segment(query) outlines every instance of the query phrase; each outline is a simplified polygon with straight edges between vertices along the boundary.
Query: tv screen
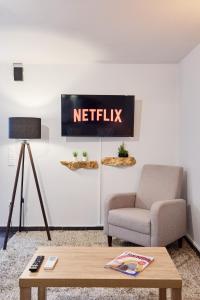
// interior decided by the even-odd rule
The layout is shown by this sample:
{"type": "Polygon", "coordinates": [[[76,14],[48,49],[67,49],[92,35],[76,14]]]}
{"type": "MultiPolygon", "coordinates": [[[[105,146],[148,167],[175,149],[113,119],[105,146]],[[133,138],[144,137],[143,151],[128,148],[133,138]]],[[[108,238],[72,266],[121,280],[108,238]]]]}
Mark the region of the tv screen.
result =
{"type": "Polygon", "coordinates": [[[114,95],[71,95],[63,94],[61,97],[61,126],[62,136],[85,136],[120,137],[132,137],[134,134],[134,96],[114,95]]]}

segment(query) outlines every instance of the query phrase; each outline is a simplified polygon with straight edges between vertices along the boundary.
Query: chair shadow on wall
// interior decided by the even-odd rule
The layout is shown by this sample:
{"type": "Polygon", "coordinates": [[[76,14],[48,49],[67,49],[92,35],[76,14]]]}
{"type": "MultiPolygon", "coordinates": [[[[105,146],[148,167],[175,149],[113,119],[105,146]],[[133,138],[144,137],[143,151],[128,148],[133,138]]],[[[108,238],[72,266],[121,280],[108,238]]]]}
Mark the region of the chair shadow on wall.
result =
{"type": "Polygon", "coordinates": [[[135,105],[134,122],[134,137],[130,139],[132,139],[134,141],[139,141],[140,137],[141,128],[142,112],[142,100],[137,100],[135,101],[135,105]]]}
{"type": "MultiPolygon", "coordinates": [[[[189,195],[188,182],[188,176],[185,170],[184,173],[183,181],[182,196],[184,200],[185,198],[187,205],[187,210],[186,208],[187,218],[187,233],[189,233],[189,237],[193,239],[194,239],[194,231],[193,218],[192,209],[191,205],[188,200],[191,195],[189,195]]],[[[199,213],[200,215],[200,212],[199,213]]]]}

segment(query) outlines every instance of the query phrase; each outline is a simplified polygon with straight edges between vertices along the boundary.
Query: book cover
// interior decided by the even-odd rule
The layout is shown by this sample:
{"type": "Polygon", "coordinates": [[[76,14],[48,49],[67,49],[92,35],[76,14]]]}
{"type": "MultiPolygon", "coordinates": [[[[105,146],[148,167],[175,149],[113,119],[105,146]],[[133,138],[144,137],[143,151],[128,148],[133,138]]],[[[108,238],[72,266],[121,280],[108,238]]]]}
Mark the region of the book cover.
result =
{"type": "Polygon", "coordinates": [[[120,255],[115,258],[111,261],[106,264],[105,267],[106,268],[110,268],[121,272],[126,274],[135,276],[136,275],[144,270],[154,259],[154,257],[141,255],[139,254],[128,251],[125,251],[120,255]]]}

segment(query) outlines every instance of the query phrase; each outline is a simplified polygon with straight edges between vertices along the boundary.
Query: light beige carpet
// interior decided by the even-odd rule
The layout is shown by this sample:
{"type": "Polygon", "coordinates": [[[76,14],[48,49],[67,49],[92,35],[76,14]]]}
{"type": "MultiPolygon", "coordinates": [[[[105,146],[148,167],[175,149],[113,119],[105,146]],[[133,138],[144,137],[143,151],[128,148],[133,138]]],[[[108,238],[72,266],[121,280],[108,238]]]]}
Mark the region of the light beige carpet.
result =
{"type": "MultiPolygon", "coordinates": [[[[102,231],[52,231],[52,242],[47,241],[46,234],[45,232],[38,232],[18,233],[9,240],[7,249],[6,251],[0,250],[0,300],[19,300],[18,278],[38,246],[45,245],[62,245],[85,246],[89,246],[93,247],[98,246],[107,246],[107,241],[102,231]]],[[[158,291],[155,289],[120,289],[86,288],[82,289],[78,288],[57,289],[48,289],[48,300],[98,300],[102,299],[103,300],[139,300],[146,299],[153,300],[158,299],[158,291]]],[[[172,245],[169,249],[170,254],[178,269],[183,279],[183,300],[200,300],[200,259],[193,249],[189,245],[185,240],[182,249],[177,249],[176,245],[172,245]]],[[[128,244],[114,238],[113,246],[127,246],[128,244]]],[[[36,290],[33,288],[33,299],[36,300],[36,290]]]]}

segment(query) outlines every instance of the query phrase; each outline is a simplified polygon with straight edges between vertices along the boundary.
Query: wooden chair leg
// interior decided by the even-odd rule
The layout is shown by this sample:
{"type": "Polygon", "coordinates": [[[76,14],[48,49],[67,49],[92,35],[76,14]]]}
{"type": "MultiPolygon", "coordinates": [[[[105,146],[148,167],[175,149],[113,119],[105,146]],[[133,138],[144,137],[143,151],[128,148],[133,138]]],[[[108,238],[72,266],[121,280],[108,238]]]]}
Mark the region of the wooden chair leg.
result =
{"type": "Polygon", "coordinates": [[[108,246],[111,247],[112,247],[112,236],[108,236],[108,246]]]}
{"type": "Polygon", "coordinates": [[[178,248],[182,248],[182,246],[183,238],[179,238],[181,239],[178,239],[178,248]]]}

